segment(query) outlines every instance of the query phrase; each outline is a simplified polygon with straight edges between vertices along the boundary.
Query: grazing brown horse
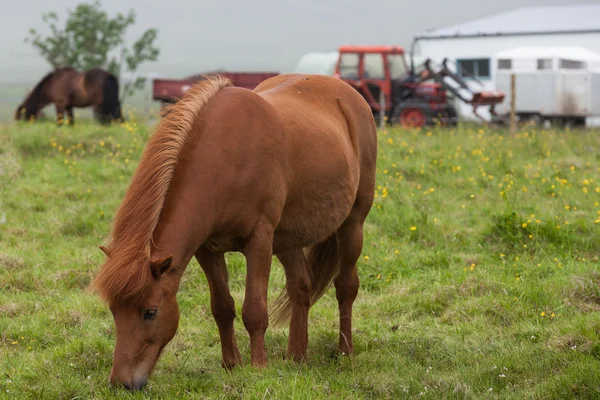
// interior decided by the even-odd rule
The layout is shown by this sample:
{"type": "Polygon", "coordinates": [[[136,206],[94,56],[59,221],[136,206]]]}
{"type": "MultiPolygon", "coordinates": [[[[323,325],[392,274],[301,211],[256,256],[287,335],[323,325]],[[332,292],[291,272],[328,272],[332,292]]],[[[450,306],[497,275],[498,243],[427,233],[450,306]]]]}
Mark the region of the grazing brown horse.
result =
{"type": "Polygon", "coordinates": [[[219,331],[222,348],[222,366],[229,369],[242,362],[234,332],[235,307],[229,288],[224,252],[239,251],[246,257],[247,270],[242,319],[250,339],[252,365],[262,367],[267,363],[264,339],[269,322],[267,292],[272,256],[276,255],[283,265],[286,276],[286,289],[276,303],[273,321],[285,321],[291,315],[287,356],[301,361],[307,354],[309,309],[334,281],[339,308],[340,328],[339,349],[346,354],[353,354],[352,328],[352,306],[359,288],[356,264],[363,246],[363,224],[373,203],[377,152],[376,129],[371,110],[360,94],[341,80],[325,76],[292,74],[269,78],[252,91],[231,86],[230,81],[219,77],[200,82],[188,90],[180,101],[170,106],[150,139],[124,199],[116,215],[109,245],[101,248],[107,257],[92,286],[108,304],[116,324],[116,343],[110,382],[136,390],[144,386],[165,345],[172,339],[178,327],[179,313],[176,298],[182,275],[192,257],[196,257],[207,278],[211,296],[211,309],[219,331]]]}
{"type": "Polygon", "coordinates": [[[99,68],[94,68],[81,73],[72,67],[57,68],[43,77],[30,92],[25,99],[17,108],[15,114],[15,120],[23,119],[28,120],[35,119],[43,108],[49,104],[53,103],[56,109],[58,125],[62,124],[66,115],[70,124],[74,124],[73,107],[93,107],[96,119],[104,125],[114,120],[123,122],[119,97],[119,84],[117,78],[108,72],[99,68]]]}

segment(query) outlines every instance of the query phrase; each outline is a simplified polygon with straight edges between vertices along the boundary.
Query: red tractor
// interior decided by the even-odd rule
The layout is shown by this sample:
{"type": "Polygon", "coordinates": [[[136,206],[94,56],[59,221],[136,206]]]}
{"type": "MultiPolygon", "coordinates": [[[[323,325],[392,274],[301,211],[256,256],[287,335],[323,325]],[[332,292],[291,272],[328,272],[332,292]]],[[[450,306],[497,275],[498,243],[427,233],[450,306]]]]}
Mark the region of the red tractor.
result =
{"type": "Polygon", "coordinates": [[[456,109],[449,101],[447,91],[451,92],[459,99],[473,106],[475,113],[478,106],[489,105],[491,113],[495,116],[494,105],[502,102],[505,94],[496,92],[474,92],[464,79],[447,68],[446,61],[440,66],[434,67],[432,60],[427,60],[418,70],[406,64],[404,48],[395,46],[342,46],[339,50],[339,56],[335,69],[335,76],[345,81],[359,91],[370,105],[376,118],[382,116],[393,124],[399,124],[405,127],[420,127],[433,124],[437,121],[444,125],[455,125],[458,119],[456,109]],[[464,96],[465,91],[471,96],[464,96]]]}

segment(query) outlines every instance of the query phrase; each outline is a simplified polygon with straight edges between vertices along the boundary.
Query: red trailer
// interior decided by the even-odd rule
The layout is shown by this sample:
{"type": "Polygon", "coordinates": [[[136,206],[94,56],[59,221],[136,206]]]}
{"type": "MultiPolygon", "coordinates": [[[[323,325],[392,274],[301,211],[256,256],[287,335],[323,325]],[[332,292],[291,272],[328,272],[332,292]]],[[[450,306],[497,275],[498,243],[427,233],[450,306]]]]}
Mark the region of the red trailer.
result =
{"type": "Polygon", "coordinates": [[[211,73],[195,75],[182,79],[153,79],[153,100],[158,100],[165,104],[176,102],[190,86],[205,78],[207,76],[218,74],[231,80],[234,86],[240,87],[252,90],[261,82],[269,78],[279,75],[279,73],[273,72],[215,72],[211,73]]]}

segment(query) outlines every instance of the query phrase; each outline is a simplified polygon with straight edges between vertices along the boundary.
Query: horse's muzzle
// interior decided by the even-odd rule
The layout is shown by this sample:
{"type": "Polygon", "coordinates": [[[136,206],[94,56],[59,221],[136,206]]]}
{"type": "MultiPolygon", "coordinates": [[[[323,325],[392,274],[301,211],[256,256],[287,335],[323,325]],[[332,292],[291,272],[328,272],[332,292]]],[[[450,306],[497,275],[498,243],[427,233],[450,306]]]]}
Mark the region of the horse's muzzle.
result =
{"type": "Polygon", "coordinates": [[[144,378],[132,380],[131,382],[117,379],[113,374],[111,374],[109,380],[110,385],[113,387],[117,387],[121,386],[130,391],[138,391],[143,389],[147,383],[148,379],[144,378]]]}

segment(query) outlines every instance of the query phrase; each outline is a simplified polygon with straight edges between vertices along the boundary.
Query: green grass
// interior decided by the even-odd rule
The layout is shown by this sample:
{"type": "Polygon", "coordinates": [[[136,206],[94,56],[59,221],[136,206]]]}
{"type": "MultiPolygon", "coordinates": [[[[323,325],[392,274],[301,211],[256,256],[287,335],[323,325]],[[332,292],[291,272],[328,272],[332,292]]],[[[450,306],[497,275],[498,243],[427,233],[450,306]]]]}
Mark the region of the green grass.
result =
{"type": "MultiPolygon", "coordinates": [[[[366,227],[365,245],[359,264],[361,288],[355,307],[355,357],[337,356],[337,308],[333,289],[311,310],[309,324],[309,359],[302,365],[284,360],[287,330],[268,330],[266,342],[270,367],[261,371],[249,367],[248,338],[239,317],[235,324],[245,365],[230,374],[221,369],[218,331],[210,313],[207,282],[195,260],[189,265],[178,296],[182,316],[178,333],[166,350],[144,391],[133,395],[107,387],[115,335],[111,313],[99,299],[85,291],[104,256],[97,246],[103,243],[150,131],[140,120],[139,124],[104,128],[91,123],[58,129],[52,124],[11,124],[0,127],[0,189],[7,221],[0,228],[0,398],[88,398],[380,398],[551,399],[600,398],[600,271],[597,264],[600,247],[600,131],[538,131],[525,127],[514,138],[499,130],[466,126],[453,130],[436,129],[411,132],[390,129],[379,133],[378,194],[366,227]]],[[[245,274],[243,258],[235,254],[228,256],[232,291],[240,316],[245,274]]],[[[284,282],[279,264],[272,269],[269,297],[276,297],[284,282]]]]}

